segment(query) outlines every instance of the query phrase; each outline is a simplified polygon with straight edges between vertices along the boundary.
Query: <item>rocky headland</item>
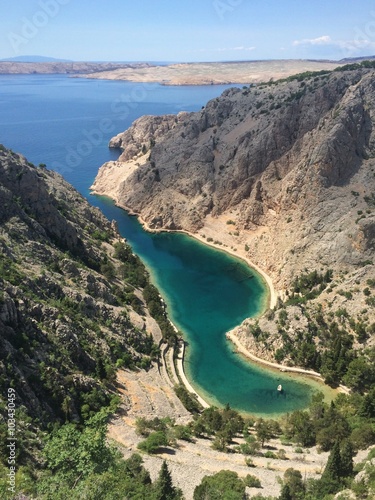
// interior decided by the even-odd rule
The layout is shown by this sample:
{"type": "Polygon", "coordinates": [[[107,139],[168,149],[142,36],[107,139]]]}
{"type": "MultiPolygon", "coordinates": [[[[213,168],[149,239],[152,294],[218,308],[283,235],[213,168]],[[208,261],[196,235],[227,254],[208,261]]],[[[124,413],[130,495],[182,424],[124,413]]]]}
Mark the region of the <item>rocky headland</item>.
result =
{"type": "Polygon", "coordinates": [[[222,96],[211,101],[199,112],[160,117],[147,116],[139,119],[125,132],[112,139],[110,146],[121,149],[122,153],[117,162],[104,165],[100,170],[93,186],[94,192],[111,196],[118,204],[139,215],[150,229],[184,230],[246,258],[261,268],[271,278],[286,316],[281,322],[274,312],[257,322],[253,319],[241,326],[236,333],[246,347],[258,356],[315,369],[322,365],[291,352],[298,337],[323,353],[329,344],[315,333],[320,326],[307,318],[315,317],[318,310],[322,311],[322,325],[329,330],[338,322],[352,338],[347,349],[372,347],[374,320],[372,289],[375,277],[373,263],[375,220],[375,144],[374,140],[375,98],[374,71],[371,63],[361,63],[330,72],[305,73],[274,82],[226,90],[222,96]]]}
{"type": "Polygon", "coordinates": [[[84,77],[89,78],[151,83],[158,83],[164,85],[206,85],[245,84],[256,83],[284,78],[294,74],[307,71],[332,70],[340,65],[340,61],[318,60],[268,60],[232,62],[180,63],[159,66],[158,64],[142,67],[115,68],[99,72],[92,72],[84,77]]]}

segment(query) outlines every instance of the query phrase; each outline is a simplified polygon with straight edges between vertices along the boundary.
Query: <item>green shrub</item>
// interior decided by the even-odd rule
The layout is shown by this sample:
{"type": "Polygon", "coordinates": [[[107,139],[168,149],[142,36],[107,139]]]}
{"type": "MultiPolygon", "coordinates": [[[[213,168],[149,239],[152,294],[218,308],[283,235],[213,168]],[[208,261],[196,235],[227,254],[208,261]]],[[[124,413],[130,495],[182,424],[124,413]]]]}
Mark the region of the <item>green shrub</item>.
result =
{"type": "Polygon", "coordinates": [[[197,399],[196,395],[193,394],[188,391],[183,385],[178,385],[180,386],[175,386],[174,390],[177,396],[188,411],[192,413],[198,413],[200,412],[202,407],[201,406],[197,399]]]}
{"type": "Polygon", "coordinates": [[[92,238],[98,241],[107,242],[110,240],[109,235],[106,231],[102,231],[98,229],[95,229],[91,234],[92,238]]]}
{"type": "Polygon", "coordinates": [[[138,449],[145,452],[149,454],[154,454],[158,452],[161,447],[168,446],[169,443],[165,432],[161,431],[157,431],[150,434],[145,440],[140,442],[137,446],[138,449]]]}
{"type": "Polygon", "coordinates": [[[269,458],[274,459],[278,458],[276,454],[275,453],[271,451],[267,451],[264,455],[265,458],[269,458]]]}
{"type": "Polygon", "coordinates": [[[256,477],[252,475],[249,474],[245,477],[244,482],[247,487],[258,488],[262,488],[260,480],[256,477]]]}
{"type": "Polygon", "coordinates": [[[245,460],[245,464],[249,467],[256,467],[256,466],[253,461],[254,460],[248,457],[246,457],[245,460]]]}

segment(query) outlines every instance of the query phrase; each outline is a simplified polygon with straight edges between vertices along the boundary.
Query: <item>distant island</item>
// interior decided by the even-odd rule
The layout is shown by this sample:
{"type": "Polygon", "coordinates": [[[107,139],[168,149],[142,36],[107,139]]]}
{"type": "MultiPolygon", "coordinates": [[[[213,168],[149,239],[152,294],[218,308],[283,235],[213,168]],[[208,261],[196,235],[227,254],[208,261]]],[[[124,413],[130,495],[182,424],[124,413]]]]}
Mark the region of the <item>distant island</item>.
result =
{"type": "Polygon", "coordinates": [[[83,75],[92,73],[99,74],[103,71],[113,71],[117,69],[129,69],[133,70],[137,68],[146,68],[150,65],[147,63],[133,63],[81,62],[55,62],[51,61],[45,62],[27,62],[13,61],[0,61],[0,74],[79,74],[83,75]]]}
{"type": "Polygon", "coordinates": [[[73,62],[72,60],[49,57],[37,55],[20,55],[22,56],[17,56],[8,58],[4,58],[0,60],[0,62],[14,62],[29,63],[33,63],[62,62],[66,63],[67,62],[73,62]]]}
{"type": "MultiPolygon", "coordinates": [[[[299,73],[310,71],[332,70],[352,61],[348,59],[339,61],[323,60],[289,60],[277,60],[193,63],[176,63],[167,65],[155,64],[144,62],[127,63],[105,62],[74,62],[46,61],[40,62],[0,61],[0,74],[70,74],[77,77],[138,82],[149,82],[160,83],[164,85],[207,85],[230,84],[246,84],[257,83],[284,78],[299,73]]],[[[371,56],[365,59],[371,59],[371,56]]]]}

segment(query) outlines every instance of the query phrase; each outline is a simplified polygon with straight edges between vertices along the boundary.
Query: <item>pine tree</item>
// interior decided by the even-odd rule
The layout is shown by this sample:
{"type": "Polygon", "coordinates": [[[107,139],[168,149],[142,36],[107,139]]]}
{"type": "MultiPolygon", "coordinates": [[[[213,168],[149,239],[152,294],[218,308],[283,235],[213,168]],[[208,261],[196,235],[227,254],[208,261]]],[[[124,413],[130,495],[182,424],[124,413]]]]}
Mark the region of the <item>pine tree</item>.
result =
{"type": "Polygon", "coordinates": [[[280,496],[279,496],[278,500],[293,500],[290,490],[290,488],[288,484],[284,484],[282,488],[280,496]]]}
{"type": "Polygon", "coordinates": [[[359,412],[360,415],[367,418],[371,418],[375,417],[375,388],[374,388],[370,390],[368,394],[364,396],[359,412]]]}
{"type": "Polygon", "coordinates": [[[340,453],[341,465],[340,470],[341,468],[341,477],[344,478],[350,477],[353,473],[353,461],[354,451],[351,442],[346,440],[342,445],[340,453]]]}
{"type": "Polygon", "coordinates": [[[157,480],[155,484],[155,500],[178,500],[182,498],[182,494],[181,490],[173,486],[172,479],[170,472],[167,465],[166,461],[164,460],[157,480]]]}
{"type": "Polygon", "coordinates": [[[290,495],[293,500],[297,499],[301,499],[305,497],[305,487],[302,476],[301,472],[292,468],[288,468],[284,474],[284,486],[288,486],[290,495]]]}
{"type": "Polygon", "coordinates": [[[341,463],[340,446],[338,441],[336,441],[332,449],[330,454],[324,471],[322,475],[322,480],[327,478],[328,479],[338,480],[342,476],[341,471],[341,463]]]}
{"type": "Polygon", "coordinates": [[[319,487],[321,494],[332,494],[338,491],[340,487],[341,483],[342,476],[341,461],[340,448],[339,441],[336,441],[331,451],[325,468],[321,478],[319,482],[319,487]]]}

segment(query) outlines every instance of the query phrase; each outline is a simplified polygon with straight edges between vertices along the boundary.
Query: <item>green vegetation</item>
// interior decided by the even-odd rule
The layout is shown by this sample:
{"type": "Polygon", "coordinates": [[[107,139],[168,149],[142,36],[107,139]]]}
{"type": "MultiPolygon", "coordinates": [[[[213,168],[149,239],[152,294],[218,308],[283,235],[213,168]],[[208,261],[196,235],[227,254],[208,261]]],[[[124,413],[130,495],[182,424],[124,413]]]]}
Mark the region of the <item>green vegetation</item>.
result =
{"type": "MultiPolygon", "coordinates": [[[[206,409],[187,426],[176,426],[171,419],[137,419],[137,432],[146,438],[138,445],[141,451],[152,454],[157,453],[165,446],[176,446],[176,439],[189,435],[188,427],[195,434],[212,438],[213,444],[221,439],[228,447],[231,443],[230,436],[244,436],[246,444],[230,450],[247,455],[262,455],[261,450],[268,440],[276,436],[289,443],[298,443],[305,447],[317,444],[323,450],[330,450],[330,457],[320,479],[305,480],[299,471],[289,468],[284,474],[280,498],[322,500],[346,487],[351,487],[361,492],[361,498],[372,498],[368,495],[375,482],[375,467],[366,465],[369,480],[353,483],[354,474],[360,470],[353,467],[353,457],[356,450],[375,442],[375,391],[374,394],[362,396],[358,395],[340,395],[335,404],[324,404],[322,395],[315,396],[308,410],[295,412],[284,417],[281,421],[244,419],[228,406],[222,410],[213,407],[206,409]]],[[[28,467],[22,466],[18,473],[19,492],[48,499],[81,498],[145,498],[149,499],[182,498],[181,491],[173,486],[167,463],[163,463],[157,480],[153,484],[143,466],[140,455],[135,455],[124,461],[116,449],[106,444],[106,430],[108,415],[113,408],[100,411],[82,425],[67,423],[57,428],[46,438],[43,452],[44,468],[32,473],[28,467]],[[35,472],[38,476],[38,481],[33,480],[35,472]]],[[[194,499],[245,499],[245,487],[262,488],[259,478],[249,474],[243,480],[234,472],[225,470],[210,476],[205,476],[194,492],[194,499]]],[[[262,454],[272,460],[279,459],[279,452],[267,450],[262,454]]],[[[4,483],[0,483],[0,493],[4,493],[4,483]]],[[[252,466],[252,460],[248,458],[248,465],[252,466]]]]}
{"type": "Polygon", "coordinates": [[[158,323],[161,329],[164,338],[170,346],[175,346],[177,342],[177,334],[167,316],[166,307],[156,287],[149,283],[144,287],[143,294],[144,298],[150,313],[155,319],[158,323]]]}
{"type": "Polygon", "coordinates": [[[161,447],[169,446],[169,441],[164,431],[157,431],[151,433],[145,440],[140,442],[137,447],[141,450],[149,454],[153,454],[159,452],[161,447]]]}
{"type": "Polygon", "coordinates": [[[245,478],[244,480],[245,484],[247,487],[258,488],[262,488],[262,486],[260,480],[256,477],[252,475],[248,474],[245,478]]]}
{"type": "MultiPolygon", "coordinates": [[[[161,500],[167,498],[171,500],[182,498],[181,492],[173,486],[167,464],[163,463],[157,480],[152,484],[149,474],[142,466],[142,458],[138,455],[133,455],[125,461],[116,449],[106,444],[108,409],[103,409],[86,422],[84,426],[68,423],[58,428],[45,438],[45,444],[43,450],[44,467],[37,471],[32,471],[27,467],[22,467],[18,470],[16,483],[17,493],[22,493],[40,499],[66,500],[67,497],[76,500],[84,498],[111,500],[118,498],[141,498],[153,500],[161,500]]],[[[8,486],[7,481],[0,479],[0,497],[6,500],[14,497],[7,490],[8,486]]],[[[6,465],[1,465],[1,477],[7,469],[6,465]]]]}
{"type": "Polygon", "coordinates": [[[122,242],[119,242],[114,245],[115,250],[114,254],[114,258],[120,260],[122,264],[119,269],[121,277],[127,282],[132,285],[137,287],[144,288],[148,283],[148,275],[146,270],[144,266],[138,256],[134,255],[130,246],[122,242]]]}
{"type": "Polygon", "coordinates": [[[194,500],[243,500],[245,498],[245,490],[246,486],[244,481],[238,477],[238,474],[234,472],[226,470],[223,470],[211,476],[205,476],[200,485],[197,486],[194,491],[194,500]]]}
{"type": "MultiPolygon", "coordinates": [[[[287,469],[283,477],[280,498],[289,498],[303,500],[328,500],[329,495],[348,487],[365,492],[362,498],[372,498],[366,494],[373,488],[375,481],[375,466],[365,465],[370,479],[362,482],[354,482],[353,477],[358,470],[353,465],[353,458],[357,450],[366,448],[375,442],[375,388],[370,393],[362,396],[357,394],[349,395],[340,394],[335,403],[328,404],[324,402],[322,393],[315,395],[307,411],[297,411],[285,416],[279,421],[259,419],[244,420],[239,414],[228,406],[221,410],[214,407],[206,409],[194,417],[188,426],[176,426],[173,420],[154,418],[150,420],[138,419],[136,424],[138,433],[147,438],[138,445],[140,450],[150,454],[159,453],[164,446],[177,446],[177,439],[193,440],[192,435],[211,439],[213,448],[218,450],[245,455],[245,461],[250,468],[254,465],[251,456],[263,456],[272,460],[289,459],[285,450],[271,450],[265,445],[269,440],[277,437],[287,445],[302,445],[305,449],[315,445],[322,451],[330,451],[330,457],[320,479],[306,480],[299,471],[292,468],[287,469]],[[232,440],[237,436],[244,437],[244,442],[237,446],[232,440]]],[[[245,498],[245,487],[262,488],[259,478],[249,474],[243,480],[233,471],[221,471],[216,474],[204,477],[200,485],[195,488],[194,499],[245,498]]]]}
{"type": "Polygon", "coordinates": [[[107,231],[104,231],[97,229],[93,231],[92,235],[91,235],[93,239],[103,242],[107,242],[110,240],[110,236],[107,231]]]}
{"type": "Polygon", "coordinates": [[[223,410],[212,407],[205,409],[200,415],[195,417],[191,427],[195,436],[210,436],[215,435],[215,438],[213,442],[213,447],[221,451],[225,451],[227,449],[227,445],[231,443],[234,436],[242,431],[244,426],[244,420],[238,413],[227,405],[223,410]]]}
{"type": "MultiPolygon", "coordinates": [[[[126,243],[119,241],[109,222],[59,179],[58,187],[54,187],[54,174],[41,165],[34,177],[42,197],[40,211],[30,207],[28,198],[22,190],[16,193],[4,210],[9,210],[9,220],[0,226],[0,305],[2,309],[0,347],[3,354],[0,369],[0,391],[4,397],[9,387],[15,390],[17,398],[17,486],[24,494],[41,498],[159,498],[164,487],[160,485],[158,494],[140,463],[135,469],[148,480],[143,483],[134,478],[127,468],[131,466],[120,459],[117,452],[105,444],[106,418],[100,411],[106,407],[113,412],[119,400],[114,382],[119,367],[148,369],[159,354],[159,349],[145,328],[137,328],[130,320],[131,307],[140,314],[144,315],[143,289],[166,338],[176,338],[175,333],[167,318],[164,306],[155,288],[150,285],[148,273],[140,260],[126,243]],[[51,206],[55,209],[56,224],[47,225],[42,208],[51,206]],[[52,185],[46,190],[45,179],[52,185]]],[[[6,425],[7,413],[5,403],[0,402],[0,473],[6,472],[8,455],[6,425]]],[[[189,435],[190,429],[177,425],[168,433],[168,444],[189,435]]],[[[14,178],[17,185],[28,167],[23,165],[18,169],[14,155],[14,178]]],[[[0,479],[0,496],[4,499],[3,489],[7,483],[0,479]]],[[[169,483],[164,469],[162,482],[169,483]]],[[[30,171],[31,180],[35,172],[30,171]]]]}
{"type": "Polygon", "coordinates": [[[179,386],[175,386],[174,391],[185,407],[185,408],[193,414],[199,413],[200,412],[202,408],[195,395],[190,393],[185,387],[184,385],[177,385],[179,386]]]}
{"type": "Polygon", "coordinates": [[[183,498],[181,490],[173,486],[171,475],[168,469],[166,461],[164,460],[157,480],[154,486],[154,494],[153,498],[156,500],[178,500],[183,498]]]}
{"type": "Polygon", "coordinates": [[[288,300],[285,305],[300,303],[304,303],[317,297],[327,286],[332,280],[333,273],[332,270],[328,270],[322,275],[315,270],[310,273],[297,277],[292,284],[291,290],[288,293],[288,300]]]}
{"type": "MultiPolygon", "coordinates": [[[[237,433],[245,438],[245,444],[228,448],[232,442],[228,439],[224,450],[244,454],[247,466],[254,466],[250,455],[257,455],[272,459],[288,459],[285,450],[260,452],[268,440],[277,436],[284,443],[302,445],[305,449],[315,445],[322,451],[331,451],[321,478],[305,480],[300,471],[288,468],[283,477],[281,494],[278,499],[318,500],[329,500],[333,494],[346,488],[351,488],[356,492],[362,492],[359,498],[370,499],[375,487],[375,466],[368,464],[355,468],[353,464],[353,458],[358,449],[365,449],[375,442],[375,388],[370,393],[363,396],[357,394],[349,395],[340,394],[335,403],[324,403],[322,394],[315,395],[307,411],[297,411],[283,417],[279,422],[261,419],[242,421],[243,429],[237,433]],[[353,481],[354,475],[362,468],[366,470],[367,477],[360,481],[353,481]]],[[[234,473],[226,474],[230,471],[221,471],[220,475],[205,477],[195,491],[194,498],[243,498],[242,480],[234,473]],[[235,491],[232,497],[229,489],[235,491]],[[225,482],[231,485],[228,489],[225,482]]],[[[208,437],[212,433],[214,444],[228,426],[223,413],[215,408],[209,408],[192,422],[193,431],[197,434],[208,437]]],[[[244,480],[245,485],[253,487],[261,487],[256,477],[249,475],[244,480]]],[[[238,415],[231,410],[236,430],[240,429],[238,415]]],[[[375,457],[375,451],[371,451],[370,458],[375,457]]],[[[234,423],[230,421],[229,428],[234,423]]]]}
{"type": "MultiPolygon", "coordinates": [[[[375,347],[358,348],[358,344],[364,344],[373,334],[375,330],[375,324],[371,323],[365,315],[358,319],[349,315],[347,308],[339,307],[335,311],[323,310],[322,305],[312,302],[324,291],[331,292],[337,286],[333,281],[333,275],[331,269],[321,273],[315,271],[296,277],[287,293],[287,299],[285,303],[279,301],[278,308],[266,315],[267,320],[274,323],[277,328],[277,333],[282,341],[282,346],[273,351],[277,362],[281,362],[286,359],[293,365],[315,370],[323,376],[326,383],[334,387],[342,383],[355,391],[363,393],[370,390],[375,383],[375,347]],[[297,325],[293,321],[301,321],[297,325]]],[[[260,327],[259,321],[252,321],[248,327],[249,334],[253,336],[256,342],[261,343],[272,351],[272,335],[260,327]]],[[[354,301],[359,289],[347,290],[338,289],[336,294],[354,301]]],[[[375,299],[372,295],[372,280],[368,280],[367,287],[363,290],[367,306],[375,299]]],[[[275,327],[270,325],[270,329],[275,327]]]]}
{"type": "Polygon", "coordinates": [[[284,82],[291,82],[295,81],[299,82],[303,82],[314,79],[316,81],[320,78],[328,78],[332,74],[339,72],[353,71],[363,69],[375,69],[375,61],[371,60],[367,60],[358,63],[354,63],[340,66],[332,70],[308,71],[292,75],[286,78],[275,80],[271,80],[268,82],[261,84],[268,86],[277,85],[284,82]]]}

